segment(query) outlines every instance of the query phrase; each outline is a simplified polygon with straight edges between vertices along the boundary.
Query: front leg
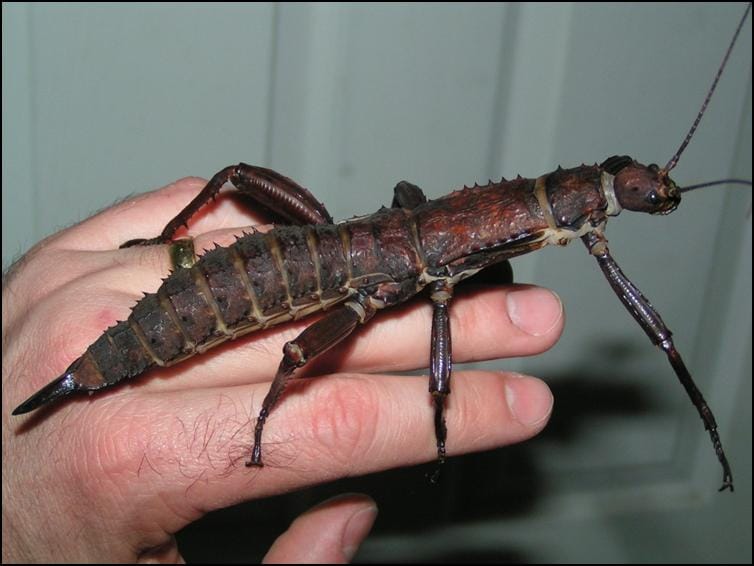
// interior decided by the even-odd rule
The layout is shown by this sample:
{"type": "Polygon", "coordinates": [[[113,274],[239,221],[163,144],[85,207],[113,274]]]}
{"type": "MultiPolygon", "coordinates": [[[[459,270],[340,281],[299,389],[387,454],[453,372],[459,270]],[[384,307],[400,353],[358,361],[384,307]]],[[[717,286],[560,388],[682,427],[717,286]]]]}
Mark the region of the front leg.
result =
{"type": "Polygon", "coordinates": [[[719,491],[727,489],[733,490],[732,474],[717,431],[717,424],[713,414],[702,394],[696,386],[672,340],[672,334],[661,318],[659,314],[641,292],[623,273],[611,255],[607,246],[607,241],[604,235],[593,232],[581,237],[590,253],[594,255],[611,286],[626,308],[637,321],[653,343],[661,348],[667,356],[676,374],[698,411],[711,438],[715,451],[723,469],[723,483],[719,491]]]}

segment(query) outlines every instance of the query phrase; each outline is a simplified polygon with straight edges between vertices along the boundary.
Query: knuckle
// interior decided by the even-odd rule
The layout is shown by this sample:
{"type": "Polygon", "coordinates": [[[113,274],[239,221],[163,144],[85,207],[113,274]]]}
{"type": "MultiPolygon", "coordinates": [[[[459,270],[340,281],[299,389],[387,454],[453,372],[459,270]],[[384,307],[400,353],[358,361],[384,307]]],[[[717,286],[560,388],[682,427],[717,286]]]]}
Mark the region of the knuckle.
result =
{"type": "MultiPolygon", "coordinates": [[[[133,418],[134,406],[130,403],[118,403],[119,407],[115,407],[116,403],[112,403],[111,411],[101,405],[87,414],[85,420],[87,433],[84,444],[87,465],[95,469],[97,474],[104,478],[115,478],[125,473],[133,473],[138,467],[145,454],[145,449],[150,443],[150,419],[141,419],[133,418]]],[[[99,404],[108,402],[100,399],[99,404]]]]}
{"type": "Polygon", "coordinates": [[[49,245],[53,238],[49,238],[35,246],[10,267],[3,288],[3,302],[5,306],[5,295],[12,295],[14,301],[10,304],[20,312],[24,312],[23,306],[33,305],[48,296],[69,279],[71,275],[64,270],[56,269],[59,265],[68,263],[71,253],[54,245],[49,245]],[[21,303],[20,307],[17,303],[21,303]]]}
{"type": "Polygon", "coordinates": [[[102,410],[102,400],[98,400],[99,406],[83,406],[83,412],[75,411],[77,434],[65,437],[66,446],[63,450],[76,453],[76,457],[67,459],[74,485],[81,489],[80,496],[95,501],[123,502],[128,499],[134,476],[139,473],[140,465],[144,457],[144,447],[147,442],[148,426],[138,419],[125,418],[126,411],[111,405],[112,411],[102,410]]]}
{"type": "Polygon", "coordinates": [[[180,190],[194,190],[198,187],[200,188],[207,184],[207,180],[200,177],[194,176],[188,176],[175,180],[170,186],[180,190]]]}
{"type": "Polygon", "coordinates": [[[335,462],[343,465],[347,468],[365,454],[374,441],[377,428],[379,405],[379,397],[375,385],[366,379],[348,376],[330,378],[317,385],[310,415],[311,424],[312,446],[318,453],[317,457],[326,457],[335,462]]]}
{"type": "Polygon", "coordinates": [[[136,196],[134,200],[140,200],[144,198],[163,198],[167,200],[178,199],[184,199],[192,197],[197,192],[205,185],[207,181],[198,177],[192,176],[187,176],[176,180],[164,186],[153,191],[136,196]]]}
{"type": "Polygon", "coordinates": [[[458,305],[460,308],[451,308],[451,324],[454,335],[463,340],[472,341],[476,341],[481,329],[488,328],[494,328],[494,323],[490,318],[492,313],[497,312],[500,306],[494,303],[494,299],[485,294],[479,294],[475,297],[461,297],[462,304],[458,305]]]}

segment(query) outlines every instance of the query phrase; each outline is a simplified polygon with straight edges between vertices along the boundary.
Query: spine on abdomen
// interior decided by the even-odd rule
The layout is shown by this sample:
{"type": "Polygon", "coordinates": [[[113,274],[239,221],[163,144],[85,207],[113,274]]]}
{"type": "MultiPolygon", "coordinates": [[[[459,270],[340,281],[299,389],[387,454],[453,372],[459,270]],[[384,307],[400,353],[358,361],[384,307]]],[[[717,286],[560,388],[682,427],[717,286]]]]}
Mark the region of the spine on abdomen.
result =
{"type": "Polygon", "coordinates": [[[120,322],[101,335],[71,367],[77,382],[85,389],[98,389],[141,374],[153,365],[168,366],[211,348],[220,343],[255,330],[275,325],[326,308],[347,298],[349,293],[350,262],[337,226],[279,227],[269,232],[244,235],[229,247],[218,247],[204,254],[194,266],[176,271],[166,278],[156,293],[148,294],[136,304],[127,320],[120,322]]]}

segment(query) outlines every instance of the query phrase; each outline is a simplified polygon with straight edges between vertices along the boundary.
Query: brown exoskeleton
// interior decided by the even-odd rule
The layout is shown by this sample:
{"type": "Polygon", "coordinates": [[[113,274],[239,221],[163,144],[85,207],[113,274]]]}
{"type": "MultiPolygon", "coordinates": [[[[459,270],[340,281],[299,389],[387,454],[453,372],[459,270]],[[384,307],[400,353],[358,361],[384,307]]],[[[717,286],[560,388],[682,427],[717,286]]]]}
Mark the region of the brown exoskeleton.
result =
{"type": "Polygon", "coordinates": [[[331,311],[285,346],[283,360],[259,416],[251,464],[261,465],[261,442],[264,423],[295,369],[347,337],[358,325],[366,322],[379,310],[405,301],[428,286],[434,307],[430,389],[434,398],[438,457],[444,458],[446,431],[442,412],[449,389],[451,353],[448,307],[455,284],[486,267],[552,244],[563,244],[580,237],[597,261],[614,290],[653,342],[663,350],[702,417],[723,468],[723,488],[732,488],[732,477],[712,415],[673,344],[670,332],[654,309],[617,266],[608,249],[604,231],[607,220],[624,209],[663,215],[677,208],[683,191],[669,177],[706,107],[706,101],[684,143],[665,167],[641,165],[629,157],[611,157],[599,165],[561,169],[534,179],[518,179],[465,189],[429,202],[418,187],[405,182],[398,184],[392,208],[334,225],[328,211],[302,186],[268,169],[241,164],[221,170],[204,189],[165,229],[159,237],[130,244],[163,243],[228,181],[288,221],[291,226],[281,226],[268,233],[246,235],[231,246],[206,253],[194,266],[174,272],[155,294],[148,295],[137,304],[128,319],[107,330],[64,374],[15,409],[17,415],[77,391],[94,391],[138,375],[155,365],[172,365],[224,341],[321,310],[331,311]]]}

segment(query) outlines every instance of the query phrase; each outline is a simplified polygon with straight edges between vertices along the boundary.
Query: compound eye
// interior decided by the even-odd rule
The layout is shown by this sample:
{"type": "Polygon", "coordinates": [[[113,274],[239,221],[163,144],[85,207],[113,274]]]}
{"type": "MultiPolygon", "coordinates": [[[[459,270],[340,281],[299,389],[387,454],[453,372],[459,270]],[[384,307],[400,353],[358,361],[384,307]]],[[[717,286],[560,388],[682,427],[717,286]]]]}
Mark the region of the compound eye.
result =
{"type": "Polygon", "coordinates": [[[653,163],[649,165],[648,168],[654,172],[658,172],[659,170],[659,166],[656,164],[653,163]]]}
{"type": "Polygon", "coordinates": [[[656,191],[652,191],[647,195],[646,199],[650,204],[655,205],[659,204],[661,199],[660,198],[660,197],[656,191]]]}

